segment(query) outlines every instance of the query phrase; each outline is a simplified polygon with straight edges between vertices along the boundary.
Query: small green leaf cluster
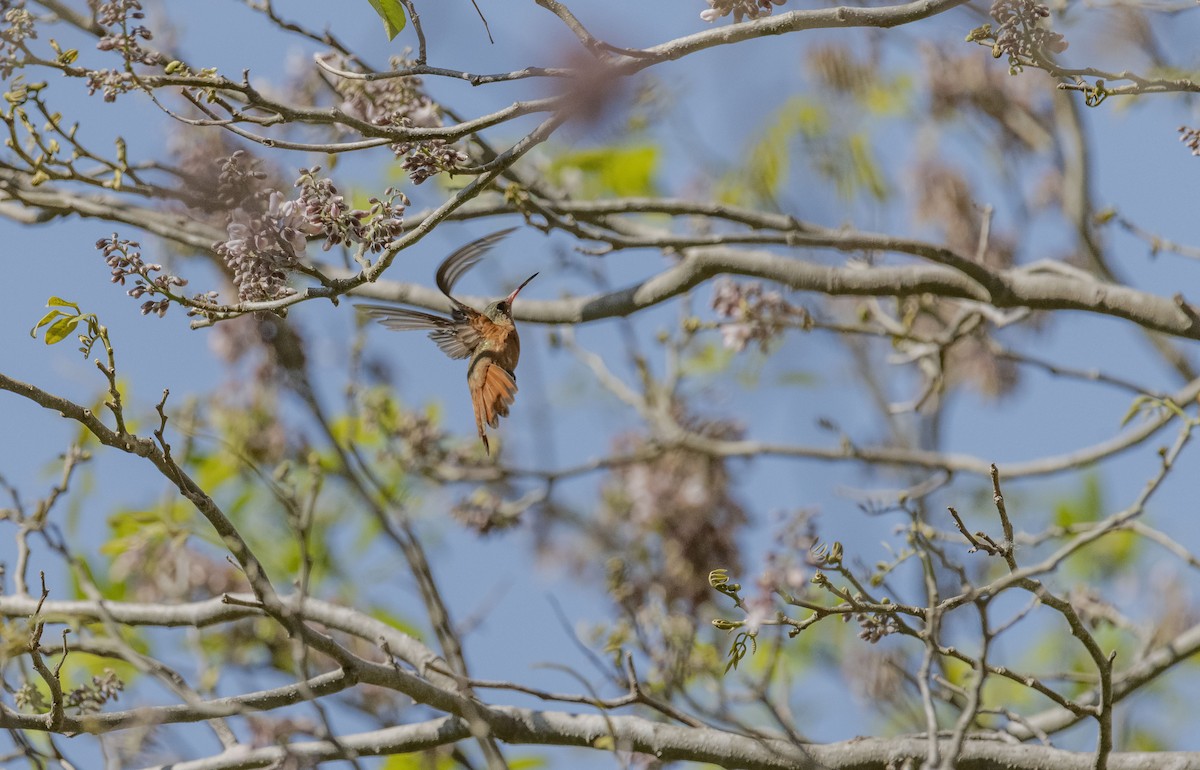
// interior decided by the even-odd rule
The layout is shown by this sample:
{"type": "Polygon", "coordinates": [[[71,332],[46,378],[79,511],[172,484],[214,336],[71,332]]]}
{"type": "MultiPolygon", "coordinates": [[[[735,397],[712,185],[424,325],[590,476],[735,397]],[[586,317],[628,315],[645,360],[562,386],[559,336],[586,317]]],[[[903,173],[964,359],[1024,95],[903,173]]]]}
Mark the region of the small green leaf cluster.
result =
{"type": "Polygon", "coordinates": [[[100,324],[95,314],[82,312],[77,304],[52,295],[46,305],[51,308],[30,331],[31,337],[36,339],[39,331],[45,326],[44,340],[47,345],[57,344],[76,331],[81,323],[86,330],[77,337],[81,345],[79,349],[85,358],[89,356],[93,347],[97,341],[104,340],[107,348],[107,328],[100,324]]]}

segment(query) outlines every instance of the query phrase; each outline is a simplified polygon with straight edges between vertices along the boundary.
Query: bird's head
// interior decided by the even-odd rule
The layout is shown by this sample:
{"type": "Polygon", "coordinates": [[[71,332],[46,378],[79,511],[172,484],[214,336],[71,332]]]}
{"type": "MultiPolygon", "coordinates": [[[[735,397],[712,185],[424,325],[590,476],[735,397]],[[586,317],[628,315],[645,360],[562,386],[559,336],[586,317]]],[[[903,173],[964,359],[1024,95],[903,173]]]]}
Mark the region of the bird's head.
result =
{"type": "Polygon", "coordinates": [[[512,305],[519,292],[539,273],[535,273],[528,278],[510,294],[504,298],[493,302],[486,306],[484,313],[493,323],[512,325],[512,305]]]}

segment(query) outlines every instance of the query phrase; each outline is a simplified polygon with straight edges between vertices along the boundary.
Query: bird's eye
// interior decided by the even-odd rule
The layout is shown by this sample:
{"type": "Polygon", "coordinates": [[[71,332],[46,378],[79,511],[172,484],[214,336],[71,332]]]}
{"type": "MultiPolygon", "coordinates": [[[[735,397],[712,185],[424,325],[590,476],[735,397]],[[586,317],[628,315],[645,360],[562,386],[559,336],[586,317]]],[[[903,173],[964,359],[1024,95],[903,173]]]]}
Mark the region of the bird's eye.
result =
{"type": "Polygon", "coordinates": [[[508,304],[505,302],[501,302],[497,305],[497,309],[501,312],[508,313],[508,304]]]}

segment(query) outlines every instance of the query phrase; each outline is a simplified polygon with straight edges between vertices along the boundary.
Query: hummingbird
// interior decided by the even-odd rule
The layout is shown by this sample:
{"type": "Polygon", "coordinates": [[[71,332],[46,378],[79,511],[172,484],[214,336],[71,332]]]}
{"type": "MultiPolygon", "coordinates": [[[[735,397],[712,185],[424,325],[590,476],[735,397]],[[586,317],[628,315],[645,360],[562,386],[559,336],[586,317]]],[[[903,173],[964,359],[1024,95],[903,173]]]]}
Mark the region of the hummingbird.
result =
{"type": "Polygon", "coordinates": [[[368,304],[357,304],[359,312],[393,330],[429,330],[429,336],[447,356],[453,359],[469,358],[467,377],[477,429],[486,452],[491,455],[485,425],[496,429],[500,416],[507,416],[517,390],[515,371],[520,353],[520,341],[511,313],[512,305],[518,294],[539,273],[534,273],[504,298],[491,302],[481,312],[455,298],[451,293],[456,282],[473,267],[500,241],[517,228],[509,228],[485,236],[467,244],[448,256],[436,270],[436,285],[449,300],[451,307],[450,317],[405,308],[368,304]]]}

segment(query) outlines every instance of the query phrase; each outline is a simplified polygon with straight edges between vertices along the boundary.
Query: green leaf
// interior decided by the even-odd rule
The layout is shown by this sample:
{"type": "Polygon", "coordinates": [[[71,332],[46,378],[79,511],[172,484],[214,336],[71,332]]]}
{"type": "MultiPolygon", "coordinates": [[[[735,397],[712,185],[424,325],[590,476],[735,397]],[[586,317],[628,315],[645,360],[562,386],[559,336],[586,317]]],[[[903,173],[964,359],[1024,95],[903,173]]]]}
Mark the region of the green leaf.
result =
{"type": "Polygon", "coordinates": [[[78,324],[79,320],[79,316],[64,316],[50,325],[45,334],[45,344],[50,345],[55,344],[61,341],[74,332],[78,324]]]}
{"type": "Polygon", "coordinates": [[[1123,427],[1146,408],[1147,403],[1153,400],[1149,396],[1139,395],[1132,402],[1129,408],[1120,421],[1120,426],[1123,427]]]}
{"type": "Polygon", "coordinates": [[[793,97],[782,106],[767,121],[764,128],[747,149],[746,162],[739,168],[725,175],[717,184],[717,197],[724,202],[744,204],[748,201],[773,205],[776,197],[787,181],[792,167],[791,161],[793,140],[800,139],[806,146],[828,135],[830,128],[829,114],[823,105],[805,97],[793,97]]]}
{"type": "Polygon", "coordinates": [[[1169,398],[1158,398],[1146,395],[1139,395],[1133,401],[1129,409],[1123,417],[1120,424],[1123,428],[1134,417],[1140,414],[1147,418],[1159,417],[1164,418],[1169,414],[1180,418],[1185,421],[1189,420],[1187,413],[1177,404],[1169,398]]]}
{"type": "Polygon", "coordinates": [[[368,614],[374,619],[382,622],[403,633],[417,640],[422,640],[425,636],[420,629],[408,620],[400,616],[381,606],[377,606],[370,609],[368,614]]]}
{"type": "Polygon", "coordinates": [[[1077,494],[1071,498],[1059,500],[1055,506],[1055,525],[1062,527],[1067,527],[1081,523],[1098,521],[1102,516],[1104,507],[1103,493],[1099,477],[1094,473],[1088,473],[1084,478],[1082,487],[1077,494]]]}
{"type": "Polygon", "coordinates": [[[815,387],[823,381],[816,372],[796,369],[782,372],[776,378],[777,384],[784,386],[815,387]]]}
{"type": "Polygon", "coordinates": [[[388,40],[394,39],[398,33],[406,27],[406,18],[402,4],[397,0],[367,0],[383,21],[388,40]]]}
{"type": "MultiPolygon", "coordinates": [[[[1126,530],[1115,530],[1094,541],[1067,562],[1067,572],[1084,579],[1095,580],[1129,567],[1140,553],[1141,540],[1137,534],[1126,530]]],[[[1106,505],[1101,476],[1090,471],[1084,478],[1082,486],[1074,496],[1056,501],[1054,508],[1054,523],[1061,527],[1084,525],[1101,520],[1105,516],[1106,505]]]]}
{"type": "Polygon", "coordinates": [[[562,154],[554,160],[550,170],[560,176],[564,170],[573,169],[582,173],[585,193],[594,197],[609,195],[626,197],[654,195],[654,178],[660,150],[654,145],[635,145],[633,146],[590,149],[562,154]]]}
{"type": "Polygon", "coordinates": [[[714,375],[726,371],[735,355],[735,351],[715,343],[705,343],[698,348],[693,355],[684,360],[683,369],[687,374],[706,375],[714,375]]]}
{"type": "Polygon", "coordinates": [[[60,341],[75,328],[75,324],[83,317],[77,304],[52,295],[47,302],[47,307],[53,308],[66,307],[75,310],[74,316],[57,309],[52,309],[40,319],[30,333],[32,338],[36,338],[37,331],[48,324],[52,324],[47,333],[46,344],[54,344],[60,341]]]}
{"type": "Polygon", "coordinates": [[[856,187],[865,188],[876,200],[882,200],[888,195],[888,189],[879,165],[875,162],[867,136],[861,133],[856,133],[849,136],[848,150],[853,178],[856,187]]]}
{"type": "Polygon", "coordinates": [[[1151,726],[1140,725],[1131,730],[1126,728],[1125,733],[1122,737],[1125,745],[1121,749],[1136,752],[1158,752],[1170,750],[1173,746],[1168,735],[1159,735],[1151,726]]]}
{"type": "Polygon", "coordinates": [[[868,112],[880,116],[902,116],[908,111],[913,103],[913,85],[912,78],[906,75],[900,75],[892,79],[871,81],[866,88],[857,98],[868,112]]]}
{"type": "Polygon", "coordinates": [[[75,303],[63,299],[56,296],[51,296],[47,302],[47,306],[52,307],[69,307],[73,309],[78,313],[80,309],[79,306],[75,303]]]}
{"type": "Polygon", "coordinates": [[[61,314],[61,311],[56,310],[52,310],[41,318],[37,324],[31,329],[30,333],[31,337],[36,338],[38,330],[50,322],[61,314]]]}
{"type": "Polygon", "coordinates": [[[102,675],[107,670],[112,669],[121,680],[127,683],[131,683],[139,677],[140,673],[133,665],[111,657],[98,655],[86,652],[72,650],[63,679],[81,684],[88,681],[95,675],[102,675]]]}

